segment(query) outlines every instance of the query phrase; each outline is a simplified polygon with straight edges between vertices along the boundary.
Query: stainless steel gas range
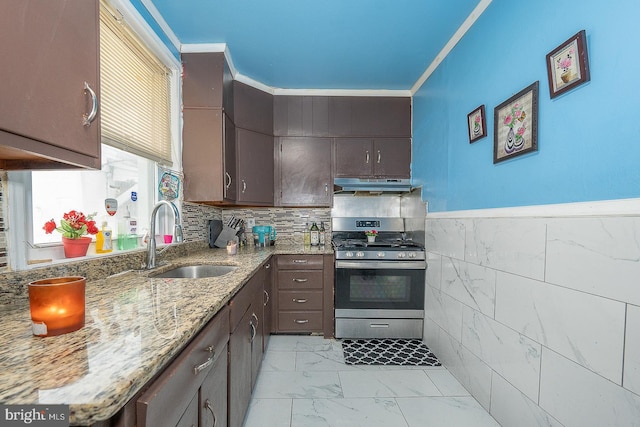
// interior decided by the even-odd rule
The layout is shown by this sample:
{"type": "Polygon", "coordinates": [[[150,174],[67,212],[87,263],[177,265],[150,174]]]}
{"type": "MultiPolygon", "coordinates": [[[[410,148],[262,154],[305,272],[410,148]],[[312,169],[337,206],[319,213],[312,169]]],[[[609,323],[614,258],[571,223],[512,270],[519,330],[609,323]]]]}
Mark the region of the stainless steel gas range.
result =
{"type": "Polygon", "coordinates": [[[335,251],[335,333],[337,338],[422,338],[423,332],[426,259],[423,245],[406,239],[403,218],[367,218],[339,217],[332,219],[332,240],[335,251]],[[368,242],[364,231],[375,230],[378,232],[374,242],[368,242]]]}

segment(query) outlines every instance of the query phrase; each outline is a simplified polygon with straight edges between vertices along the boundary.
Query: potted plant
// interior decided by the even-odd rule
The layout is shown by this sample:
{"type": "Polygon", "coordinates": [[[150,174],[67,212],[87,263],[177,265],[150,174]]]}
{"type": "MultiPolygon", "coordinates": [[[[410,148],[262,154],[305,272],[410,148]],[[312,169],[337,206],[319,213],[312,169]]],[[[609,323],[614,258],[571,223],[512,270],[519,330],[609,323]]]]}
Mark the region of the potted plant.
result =
{"type": "Polygon", "coordinates": [[[62,240],[66,258],[85,256],[92,239],[85,235],[90,234],[95,236],[99,231],[93,218],[95,214],[86,216],[81,212],[73,210],[64,214],[59,227],[52,218],[44,224],[43,228],[47,234],[51,234],[55,230],[62,234],[62,240]]]}
{"type": "Polygon", "coordinates": [[[367,241],[370,242],[375,242],[376,237],[378,234],[378,232],[374,229],[370,230],[365,231],[365,235],[367,236],[367,241]]]}

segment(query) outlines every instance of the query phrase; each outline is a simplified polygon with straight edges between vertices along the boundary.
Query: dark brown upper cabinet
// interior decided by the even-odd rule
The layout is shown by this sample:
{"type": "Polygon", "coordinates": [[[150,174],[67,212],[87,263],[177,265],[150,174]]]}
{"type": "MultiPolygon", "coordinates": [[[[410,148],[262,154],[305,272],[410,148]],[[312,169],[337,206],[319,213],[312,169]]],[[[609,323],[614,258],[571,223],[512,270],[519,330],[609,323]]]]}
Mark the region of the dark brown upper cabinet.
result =
{"type": "Polygon", "coordinates": [[[254,131],[269,135],[273,135],[274,116],[273,115],[273,106],[274,102],[271,94],[234,80],[233,85],[233,96],[234,102],[233,107],[234,111],[233,120],[236,127],[254,131]]]}
{"type": "Polygon", "coordinates": [[[276,201],[277,206],[331,206],[332,202],[333,187],[331,157],[331,138],[305,137],[281,137],[277,139],[278,159],[278,172],[277,181],[279,185],[276,201]]]}
{"type": "Polygon", "coordinates": [[[183,98],[183,104],[185,108],[215,108],[224,109],[233,121],[233,84],[231,72],[225,60],[224,53],[220,52],[208,53],[188,53],[182,54],[183,74],[183,84],[182,88],[183,98]]]}
{"type": "Polygon", "coordinates": [[[0,169],[57,169],[84,168],[101,169],[99,95],[99,2],[95,0],[57,0],[43,1],[8,0],[3,3],[3,12],[0,16],[0,38],[4,41],[0,47],[0,94],[0,169]]]}
{"type": "Polygon", "coordinates": [[[336,138],[334,154],[335,177],[378,178],[410,178],[411,142],[410,138],[336,138]]]}
{"type": "Polygon", "coordinates": [[[329,102],[329,130],[332,136],[341,137],[362,137],[366,136],[375,137],[411,137],[411,98],[407,97],[330,97],[329,102]]]}
{"type": "Polygon", "coordinates": [[[240,204],[273,206],[274,201],[274,155],[273,136],[236,127],[236,191],[235,201],[240,204]]]}
{"type": "Polygon", "coordinates": [[[329,97],[315,96],[274,96],[274,136],[332,136],[329,129],[329,97]]]}

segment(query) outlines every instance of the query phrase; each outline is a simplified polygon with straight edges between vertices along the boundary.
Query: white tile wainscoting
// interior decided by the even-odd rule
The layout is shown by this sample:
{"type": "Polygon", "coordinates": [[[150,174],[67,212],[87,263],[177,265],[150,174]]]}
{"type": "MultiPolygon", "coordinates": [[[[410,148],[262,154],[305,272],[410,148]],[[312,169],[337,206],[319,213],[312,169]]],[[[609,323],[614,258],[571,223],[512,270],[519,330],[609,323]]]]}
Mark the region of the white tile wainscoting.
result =
{"type": "Polygon", "coordinates": [[[469,216],[428,215],[426,222],[426,247],[428,254],[425,332],[425,341],[444,365],[502,426],[640,426],[640,215],[615,213],[578,215],[484,217],[478,212],[469,216]]]}

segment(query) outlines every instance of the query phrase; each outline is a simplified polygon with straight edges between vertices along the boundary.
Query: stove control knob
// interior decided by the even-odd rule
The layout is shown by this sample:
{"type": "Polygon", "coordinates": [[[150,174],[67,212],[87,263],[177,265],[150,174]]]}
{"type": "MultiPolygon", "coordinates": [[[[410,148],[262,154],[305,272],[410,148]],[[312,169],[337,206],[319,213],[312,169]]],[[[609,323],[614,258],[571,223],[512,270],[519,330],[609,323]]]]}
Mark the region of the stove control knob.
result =
{"type": "Polygon", "coordinates": [[[408,254],[409,258],[415,258],[416,256],[417,255],[413,252],[409,252],[408,254]]]}
{"type": "Polygon", "coordinates": [[[347,251],[345,254],[346,257],[348,258],[352,258],[354,255],[354,253],[350,251],[347,251]]]}
{"type": "Polygon", "coordinates": [[[382,258],[385,257],[385,253],[383,252],[378,252],[377,255],[378,258],[382,258]]]}
{"type": "Polygon", "coordinates": [[[365,256],[364,252],[360,251],[356,253],[356,257],[363,258],[365,256]]]}
{"type": "Polygon", "coordinates": [[[406,257],[406,253],[404,252],[399,252],[398,254],[398,258],[404,258],[406,257]]]}

